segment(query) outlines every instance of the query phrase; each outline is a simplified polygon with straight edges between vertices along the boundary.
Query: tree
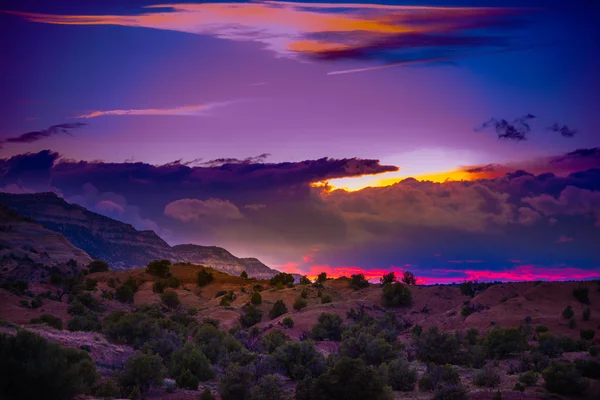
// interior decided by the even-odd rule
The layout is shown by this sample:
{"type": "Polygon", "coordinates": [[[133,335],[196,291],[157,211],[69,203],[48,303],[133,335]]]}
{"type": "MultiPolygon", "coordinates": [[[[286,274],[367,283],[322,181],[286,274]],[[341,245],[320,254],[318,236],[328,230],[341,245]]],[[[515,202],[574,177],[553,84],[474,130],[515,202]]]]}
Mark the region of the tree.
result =
{"type": "Polygon", "coordinates": [[[323,340],[328,339],[334,341],[340,341],[342,337],[343,325],[342,318],[338,314],[334,313],[322,313],[318,319],[318,323],[312,328],[311,333],[312,338],[316,340],[323,340]]]}
{"type": "Polygon", "coordinates": [[[24,330],[18,330],[15,335],[0,334],[0,398],[7,399],[22,399],[27,400],[42,399],[55,400],[72,399],[79,395],[89,394],[97,379],[96,367],[87,353],[71,348],[65,348],[57,344],[50,342],[38,335],[24,330]]]}
{"type": "Polygon", "coordinates": [[[489,331],[484,341],[484,345],[490,357],[503,358],[514,353],[521,353],[529,349],[527,337],[525,334],[514,328],[509,328],[505,329],[498,327],[496,327],[489,331]]]}
{"type": "MultiPolygon", "coordinates": [[[[185,374],[185,370],[197,379],[194,388],[198,387],[198,381],[206,381],[212,378],[214,374],[211,368],[210,362],[207,358],[194,343],[188,342],[181,348],[172,353],[170,368],[171,376],[177,378],[185,374]]],[[[187,386],[193,386],[193,380],[191,380],[185,376],[181,378],[182,382],[190,383],[192,384],[187,386]]],[[[178,381],[178,386],[185,387],[181,386],[178,381]]]]}
{"type": "Polygon", "coordinates": [[[576,299],[580,302],[584,304],[590,304],[589,298],[588,293],[589,295],[589,289],[584,286],[580,286],[573,289],[573,294],[576,299]]]}
{"type": "Polygon", "coordinates": [[[382,305],[385,307],[392,307],[407,306],[412,303],[412,293],[408,285],[398,282],[393,283],[388,283],[383,286],[382,297],[382,305]]]}
{"type": "Polygon", "coordinates": [[[562,317],[565,319],[569,319],[573,317],[574,316],[574,312],[572,308],[572,306],[568,305],[562,312],[562,317]]]}
{"type": "Polygon", "coordinates": [[[369,283],[366,279],[364,275],[365,274],[353,274],[355,275],[351,275],[351,280],[350,278],[349,286],[355,290],[360,290],[358,289],[369,287],[369,283]]]}
{"type": "Polygon", "coordinates": [[[137,352],[127,359],[124,370],[119,377],[119,381],[125,393],[129,393],[137,387],[141,393],[145,393],[153,386],[161,384],[166,375],[166,369],[163,364],[161,356],[150,353],[145,353],[137,352]]]}
{"type": "Polygon", "coordinates": [[[274,319],[288,312],[288,310],[283,300],[277,300],[273,306],[269,314],[270,318],[274,319]]]}
{"type": "Polygon", "coordinates": [[[242,274],[241,272],[240,277],[244,279],[248,279],[248,273],[246,271],[242,271],[242,274]]]}
{"type": "Polygon", "coordinates": [[[168,290],[161,294],[161,299],[164,304],[168,307],[171,308],[175,308],[179,306],[180,302],[178,296],[178,295],[175,291],[171,290],[168,290]]]}
{"type": "Polygon", "coordinates": [[[149,274],[163,278],[169,276],[171,263],[170,260],[155,260],[150,262],[147,266],[146,271],[149,274]]]}
{"type": "Polygon", "coordinates": [[[110,271],[110,269],[109,265],[105,262],[101,260],[93,260],[88,266],[89,272],[92,273],[102,272],[106,272],[110,271]]]}
{"type": "Polygon", "coordinates": [[[413,391],[417,381],[417,370],[410,367],[410,363],[404,358],[398,358],[391,361],[387,364],[387,383],[396,391],[413,391]]]}
{"type": "Polygon", "coordinates": [[[307,307],[308,304],[307,300],[304,299],[300,297],[297,297],[293,305],[294,310],[298,311],[306,307],[307,307]]]}
{"type": "Polygon", "coordinates": [[[306,276],[302,275],[304,276],[301,276],[300,281],[299,283],[303,285],[309,284],[311,283],[310,279],[306,276]]]}
{"type": "Polygon", "coordinates": [[[134,297],[134,293],[130,285],[125,284],[116,289],[115,294],[116,299],[121,302],[126,303],[133,303],[134,297]]]}
{"type": "Polygon", "coordinates": [[[414,285],[416,284],[416,280],[415,276],[412,272],[408,271],[406,271],[403,273],[402,282],[403,282],[407,285],[414,285]]]}
{"type": "Polygon", "coordinates": [[[270,279],[269,284],[272,286],[276,286],[279,284],[285,286],[289,284],[293,284],[294,283],[294,279],[293,275],[286,273],[281,272],[274,276],[270,279]]]}
{"type": "Polygon", "coordinates": [[[386,274],[381,278],[380,277],[380,282],[383,286],[384,285],[389,283],[390,284],[396,281],[395,273],[391,272],[386,274]]]}
{"type": "Polygon", "coordinates": [[[260,305],[262,302],[262,298],[259,292],[254,292],[251,297],[251,303],[255,305],[260,305]]]}
{"type": "Polygon", "coordinates": [[[552,362],[550,366],[543,370],[542,375],[544,379],[546,389],[550,392],[565,395],[582,395],[586,390],[589,382],[583,378],[581,376],[573,363],[560,363],[552,362]]]}
{"type": "Polygon", "coordinates": [[[197,284],[200,288],[207,285],[213,281],[214,281],[214,277],[212,273],[207,271],[203,268],[203,269],[197,272],[197,284]]]}
{"type": "Polygon", "coordinates": [[[317,280],[318,283],[324,283],[327,279],[327,274],[324,272],[323,272],[318,275],[317,280]]]}
{"type": "Polygon", "coordinates": [[[244,313],[240,317],[240,323],[243,327],[248,328],[258,323],[262,320],[263,312],[259,309],[252,305],[244,307],[244,313]]]}
{"type": "Polygon", "coordinates": [[[41,317],[35,318],[30,320],[29,324],[45,324],[59,330],[63,330],[63,322],[61,319],[50,314],[43,314],[39,316],[41,317]]]}
{"type": "Polygon", "coordinates": [[[293,328],[294,324],[294,320],[290,317],[285,317],[282,321],[283,326],[286,328],[293,328]]]}

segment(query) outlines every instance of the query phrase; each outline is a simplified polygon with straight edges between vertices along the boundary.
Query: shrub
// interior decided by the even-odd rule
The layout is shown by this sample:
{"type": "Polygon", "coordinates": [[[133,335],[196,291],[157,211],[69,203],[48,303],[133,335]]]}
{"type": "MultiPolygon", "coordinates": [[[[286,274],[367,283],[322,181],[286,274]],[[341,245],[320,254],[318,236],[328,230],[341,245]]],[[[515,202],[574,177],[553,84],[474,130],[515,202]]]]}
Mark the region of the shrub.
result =
{"type": "Polygon", "coordinates": [[[32,324],[45,324],[59,330],[63,330],[63,322],[61,319],[50,314],[42,314],[37,318],[31,319],[29,323],[32,324]]]}
{"type": "Polygon", "coordinates": [[[260,305],[262,302],[262,298],[259,292],[254,292],[251,297],[251,303],[255,305],[260,305]]]}
{"type": "Polygon", "coordinates": [[[353,359],[346,357],[342,357],[334,366],[316,380],[311,391],[315,400],[338,399],[366,399],[381,400],[390,398],[377,371],[373,368],[365,365],[363,361],[359,359],[353,359]]]}
{"type": "Polygon", "coordinates": [[[594,357],[600,354],[600,346],[596,345],[592,346],[590,346],[589,350],[589,354],[594,357]]]}
{"type": "Polygon", "coordinates": [[[589,383],[581,377],[574,364],[570,363],[558,363],[552,362],[550,366],[545,369],[542,373],[545,383],[546,389],[550,392],[565,395],[579,395],[584,393],[589,383]]]}
{"type": "Polygon", "coordinates": [[[88,291],[75,295],[75,301],[80,303],[89,309],[93,311],[104,311],[103,305],[88,291]]]}
{"type": "Polygon", "coordinates": [[[86,278],[85,286],[86,290],[91,291],[95,291],[97,288],[98,281],[97,280],[92,278],[88,278],[87,280],[86,278]]]}
{"type": "Polygon", "coordinates": [[[130,285],[125,284],[117,288],[115,292],[115,296],[117,300],[123,303],[133,303],[134,297],[134,292],[130,285]]]}
{"type": "Polygon", "coordinates": [[[244,313],[240,317],[240,323],[243,327],[248,328],[258,323],[262,320],[263,312],[259,309],[252,305],[244,307],[244,313]]]}
{"type": "Polygon", "coordinates": [[[179,300],[178,295],[175,291],[171,290],[168,290],[161,294],[161,301],[168,307],[173,309],[176,308],[180,305],[180,301],[179,300]]]}
{"type": "Polygon", "coordinates": [[[543,325],[539,325],[535,327],[535,331],[538,333],[542,333],[549,332],[549,328],[547,326],[543,325]]]}
{"type": "Polygon", "coordinates": [[[396,278],[394,273],[392,272],[385,274],[380,278],[380,284],[384,285],[389,283],[390,284],[396,281],[396,278]]]}
{"type": "Polygon", "coordinates": [[[217,291],[216,295],[215,293],[215,298],[221,297],[222,296],[228,293],[227,291],[223,290],[219,291],[217,291]]]}
{"type": "Polygon", "coordinates": [[[163,278],[167,277],[170,273],[170,269],[171,263],[169,260],[154,260],[149,263],[146,268],[146,273],[163,278]]]}
{"type": "Polygon", "coordinates": [[[303,288],[301,292],[300,297],[306,299],[308,298],[308,290],[307,292],[306,288],[303,288]]]}
{"type": "Polygon", "coordinates": [[[93,313],[89,312],[82,315],[77,315],[73,317],[68,321],[67,325],[67,329],[70,331],[101,332],[101,326],[97,316],[93,313]]]}
{"type": "Polygon", "coordinates": [[[570,318],[569,321],[568,325],[570,329],[574,329],[576,327],[576,323],[575,318],[570,318]]]}
{"type": "Polygon", "coordinates": [[[498,386],[501,380],[501,378],[497,370],[490,365],[485,367],[485,368],[475,375],[474,382],[475,385],[483,387],[488,387],[492,388],[498,386]]]}
{"type": "Polygon", "coordinates": [[[562,313],[562,317],[565,319],[569,319],[573,317],[574,316],[574,312],[572,308],[573,307],[569,305],[564,309],[562,313]]]}
{"type": "Polygon", "coordinates": [[[0,288],[7,290],[13,293],[13,294],[22,295],[27,291],[28,287],[28,282],[22,280],[18,280],[14,281],[10,280],[11,281],[6,281],[0,284],[0,288]]]}
{"type": "Polygon", "coordinates": [[[274,304],[270,312],[269,313],[270,319],[274,319],[288,312],[288,310],[283,300],[277,300],[274,304]]]}
{"type": "Polygon", "coordinates": [[[15,336],[2,334],[0,340],[0,398],[7,399],[17,398],[24,399],[70,400],[79,395],[89,394],[97,379],[96,368],[88,353],[70,348],[65,348],[57,344],[49,342],[40,336],[25,330],[18,330],[15,336]]]}
{"type": "Polygon", "coordinates": [[[32,300],[31,301],[31,308],[34,309],[41,307],[43,305],[43,301],[40,297],[36,297],[32,300]]]}
{"type": "Polygon", "coordinates": [[[295,380],[300,380],[306,377],[316,377],[325,372],[327,368],[324,357],[317,349],[312,340],[305,340],[303,341],[288,341],[284,344],[278,347],[273,353],[273,357],[277,362],[287,376],[295,380]]]}
{"type": "Polygon", "coordinates": [[[236,299],[236,295],[235,295],[234,291],[230,291],[222,297],[220,302],[220,306],[224,306],[226,307],[230,306],[232,302],[236,299]]]}
{"type": "Polygon", "coordinates": [[[284,344],[291,339],[290,337],[279,329],[272,329],[267,335],[262,337],[262,346],[267,353],[273,353],[276,349],[284,344]]]}
{"type": "Polygon", "coordinates": [[[119,386],[117,382],[113,379],[105,379],[97,384],[94,391],[94,396],[99,398],[108,399],[121,398],[121,391],[119,386]]]}
{"type": "Polygon", "coordinates": [[[583,321],[589,321],[591,313],[591,311],[589,307],[588,307],[583,311],[582,316],[583,321]]]}
{"type": "Polygon", "coordinates": [[[294,324],[294,320],[290,317],[285,317],[282,321],[283,326],[286,328],[293,328],[294,324]]]}
{"type": "Polygon", "coordinates": [[[107,285],[111,288],[116,288],[116,283],[114,279],[115,278],[109,278],[107,282],[107,285]]]}
{"type": "Polygon", "coordinates": [[[596,360],[586,359],[578,359],[574,361],[577,371],[584,377],[594,379],[600,379],[600,362],[596,360]]]}
{"type": "Polygon", "coordinates": [[[474,312],[473,308],[467,305],[463,307],[460,314],[465,317],[469,316],[470,315],[474,312]]]}
{"type": "Polygon", "coordinates": [[[459,285],[459,289],[464,296],[468,296],[473,297],[475,294],[475,288],[477,284],[477,282],[469,281],[464,281],[459,285]]]}
{"type": "Polygon", "coordinates": [[[427,365],[427,370],[421,377],[418,382],[420,391],[433,391],[447,385],[460,385],[460,376],[457,370],[455,370],[451,365],[438,365],[431,363],[427,365]]]}
{"type": "Polygon", "coordinates": [[[321,297],[321,304],[327,304],[332,302],[332,297],[330,295],[326,295],[321,297]]]}
{"type": "Polygon", "coordinates": [[[444,386],[437,390],[432,400],[468,400],[469,398],[467,390],[464,386],[460,385],[447,385],[449,386],[444,386]]]}
{"type": "Polygon", "coordinates": [[[312,338],[316,340],[323,340],[328,339],[334,341],[340,341],[342,337],[343,324],[342,319],[338,314],[334,313],[322,313],[319,317],[316,325],[312,328],[311,333],[312,338]]]}
{"type": "Polygon", "coordinates": [[[246,271],[242,271],[242,274],[241,272],[240,277],[244,279],[248,279],[248,275],[246,271]]]}
{"type": "Polygon", "coordinates": [[[349,286],[355,290],[360,290],[358,289],[369,287],[369,283],[366,279],[364,275],[365,274],[352,274],[349,282],[349,286]]]}
{"type": "Polygon", "coordinates": [[[133,346],[135,348],[140,348],[146,342],[153,338],[160,336],[161,330],[155,319],[144,313],[139,312],[133,313],[126,313],[122,311],[117,311],[108,315],[104,318],[102,323],[103,331],[108,340],[115,341],[133,346]]]}
{"type": "Polygon", "coordinates": [[[581,329],[580,331],[580,335],[581,339],[586,340],[593,340],[593,339],[595,335],[595,330],[593,329],[581,329]]]}
{"type": "Polygon", "coordinates": [[[536,384],[538,380],[539,376],[535,371],[529,370],[519,376],[519,382],[526,386],[531,386],[536,384]]]}
{"type": "Polygon", "coordinates": [[[154,293],[163,293],[165,288],[168,287],[167,281],[162,279],[155,281],[152,285],[152,289],[154,293]]]}
{"type": "Polygon", "coordinates": [[[461,356],[461,343],[454,335],[441,331],[436,327],[432,327],[414,339],[414,343],[417,357],[420,361],[431,363],[440,364],[463,363],[465,358],[461,356]]]}
{"type": "Polygon", "coordinates": [[[387,364],[381,364],[387,366],[387,384],[392,387],[393,390],[406,392],[414,390],[417,380],[417,373],[416,369],[410,367],[410,363],[406,359],[400,358],[391,361],[387,364]]]}
{"type": "Polygon", "coordinates": [[[166,369],[160,356],[150,353],[145,353],[138,352],[127,359],[124,370],[119,377],[119,381],[124,393],[131,393],[137,387],[141,393],[147,392],[152,386],[161,384],[166,375],[166,369]]]}
{"type": "Polygon", "coordinates": [[[502,358],[514,353],[521,353],[528,349],[528,341],[526,335],[520,332],[519,330],[512,328],[503,329],[499,327],[496,327],[489,331],[484,341],[484,345],[488,353],[491,357],[502,358]]]}
{"type": "Polygon", "coordinates": [[[382,295],[382,305],[385,307],[392,307],[407,306],[412,303],[412,294],[409,286],[399,282],[394,283],[389,283],[383,286],[382,295]]]}
{"type": "Polygon", "coordinates": [[[184,368],[180,373],[180,374],[175,377],[176,385],[181,388],[191,390],[197,390],[199,382],[199,379],[188,369],[184,368]]]}
{"type": "Polygon", "coordinates": [[[212,393],[210,389],[206,388],[205,388],[203,392],[200,395],[200,400],[216,400],[216,398],[212,393]]]}
{"type": "Polygon", "coordinates": [[[408,271],[406,271],[403,273],[402,282],[403,282],[407,285],[414,285],[416,284],[416,280],[415,276],[412,272],[408,271]]]}
{"type": "Polygon", "coordinates": [[[200,288],[207,285],[214,281],[214,277],[212,273],[213,272],[209,272],[204,269],[203,269],[197,272],[197,284],[200,288]]]}
{"type": "Polygon", "coordinates": [[[520,392],[524,392],[525,390],[525,385],[520,382],[516,382],[513,388],[513,390],[520,391],[520,392]]]}
{"type": "Polygon", "coordinates": [[[110,269],[109,265],[105,262],[101,260],[94,260],[88,265],[88,269],[90,273],[104,272],[108,272],[110,269]]]}
{"type": "Polygon", "coordinates": [[[589,298],[588,293],[589,295],[589,289],[584,286],[580,286],[573,289],[573,294],[576,299],[581,303],[585,304],[589,304],[589,298]]]}
{"type": "Polygon", "coordinates": [[[279,284],[282,284],[283,286],[294,283],[294,279],[293,275],[286,273],[281,272],[274,276],[268,281],[271,286],[275,286],[279,284]]]}
{"type": "Polygon", "coordinates": [[[209,360],[194,343],[188,342],[181,348],[173,352],[171,357],[170,370],[171,376],[181,380],[182,384],[177,380],[177,385],[182,388],[192,386],[196,389],[198,385],[198,381],[205,381],[211,379],[214,375],[209,360]],[[194,380],[187,376],[186,371],[195,378],[195,386],[193,385],[194,380]],[[187,382],[188,386],[184,386],[187,382]]]}
{"type": "Polygon", "coordinates": [[[307,300],[297,297],[293,305],[294,310],[298,311],[308,306],[307,300]]]}

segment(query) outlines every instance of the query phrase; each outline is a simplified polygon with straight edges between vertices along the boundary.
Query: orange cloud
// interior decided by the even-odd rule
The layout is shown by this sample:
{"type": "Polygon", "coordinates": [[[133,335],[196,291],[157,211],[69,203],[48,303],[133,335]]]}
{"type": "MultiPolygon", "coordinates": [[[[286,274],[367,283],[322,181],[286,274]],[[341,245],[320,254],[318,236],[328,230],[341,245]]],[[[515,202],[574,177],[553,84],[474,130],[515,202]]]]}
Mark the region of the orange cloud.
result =
{"type": "Polygon", "coordinates": [[[217,107],[226,105],[232,102],[223,102],[221,103],[212,103],[204,105],[197,105],[185,106],[167,109],[134,109],[124,110],[120,109],[101,111],[95,111],[75,117],[85,119],[111,115],[116,116],[148,115],[180,115],[195,116],[202,115],[208,111],[217,107]]]}

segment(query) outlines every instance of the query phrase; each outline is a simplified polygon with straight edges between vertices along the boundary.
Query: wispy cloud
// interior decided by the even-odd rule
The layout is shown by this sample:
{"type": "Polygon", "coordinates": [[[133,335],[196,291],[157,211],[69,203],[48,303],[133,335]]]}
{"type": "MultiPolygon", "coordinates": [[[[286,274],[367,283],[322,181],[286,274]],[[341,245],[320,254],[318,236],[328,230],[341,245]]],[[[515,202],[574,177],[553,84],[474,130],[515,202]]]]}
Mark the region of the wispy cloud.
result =
{"type": "Polygon", "coordinates": [[[232,104],[234,102],[217,102],[213,103],[209,103],[204,105],[194,105],[171,108],[139,109],[130,109],[126,110],[122,109],[99,111],[93,111],[89,113],[80,115],[75,117],[84,119],[93,118],[104,116],[124,116],[157,115],[186,116],[202,116],[207,114],[207,112],[216,108],[232,104]]]}
{"type": "Polygon", "coordinates": [[[34,22],[67,25],[115,25],[166,30],[213,36],[226,40],[258,42],[281,57],[295,58],[300,57],[316,60],[352,60],[372,62],[387,65],[393,65],[409,60],[413,62],[439,59],[450,59],[469,51],[512,47],[508,40],[502,33],[520,26],[522,22],[515,18],[524,13],[523,9],[483,7],[438,7],[367,4],[309,3],[272,1],[259,1],[248,3],[218,3],[153,5],[144,7],[150,11],[134,15],[58,15],[27,13],[14,13],[34,22]]]}
{"type": "Polygon", "coordinates": [[[82,127],[86,125],[85,123],[65,123],[63,124],[53,125],[46,129],[38,131],[34,131],[22,134],[14,137],[10,137],[6,139],[0,141],[0,148],[2,148],[2,144],[7,143],[29,143],[37,141],[42,139],[48,137],[58,134],[70,134],[70,130],[76,129],[82,127]]]}

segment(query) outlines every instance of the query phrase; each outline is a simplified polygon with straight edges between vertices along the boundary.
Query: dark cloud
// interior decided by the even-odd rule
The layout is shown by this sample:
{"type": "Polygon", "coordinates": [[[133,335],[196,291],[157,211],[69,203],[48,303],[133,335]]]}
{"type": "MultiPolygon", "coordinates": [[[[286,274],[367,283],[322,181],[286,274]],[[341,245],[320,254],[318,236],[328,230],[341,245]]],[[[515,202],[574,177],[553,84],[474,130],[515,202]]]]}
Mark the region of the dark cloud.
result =
{"type": "Polygon", "coordinates": [[[25,133],[15,137],[11,137],[4,140],[0,141],[0,149],[3,143],[29,143],[37,141],[42,139],[46,137],[52,136],[58,134],[70,134],[70,131],[87,125],[84,123],[65,123],[52,126],[44,130],[25,133]]]}
{"type": "Polygon", "coordinates": [[[498,164],[489,164],[487,165],[474,167],[465,169],[465,172],[472,173],[493,172],[498,168],[498,164]]]}
{"type": "Polygon", "coordinates": [[[547,130],[555,132],[560,133],[561,136],[569,138],[574,137],[577,132],[577,130],[569,128],[568,126],[556,123],[549,127],[548,126],[547,130]]]}
{"type": "Polygon", "coordinates": [[[206,162],[199,164],[199,165],[207,167],[216,167],[221,166],[227,164],[249,164],[264,163],[265,161],[270,155],[269,153],[264,153],[254,157],[248,157],[244,159],[230,158],[221,158],[210,160],[206,162]]]}
{"type": "Polygon", "coordinates": [[[527,140],[526,134],[530,132],[531,128],[528,121],[537,117],[531,114],[527,114],[527,115],[517,118],[511,122],[504,119],[500,119],[492,118],[480,126],[476,131],[484,130],[488,128],[494,128],[499,139],[503,139],[519,141],[527,140]]]}
{"type": "Polygon", "coordinates": [[[593,159],[600,160],[600,146],[595,148],[587,148],[578,149],[574,151],[568,153],[562,156],[553,158],[550,163],[559,163],[568,160],[593,159]]]}

